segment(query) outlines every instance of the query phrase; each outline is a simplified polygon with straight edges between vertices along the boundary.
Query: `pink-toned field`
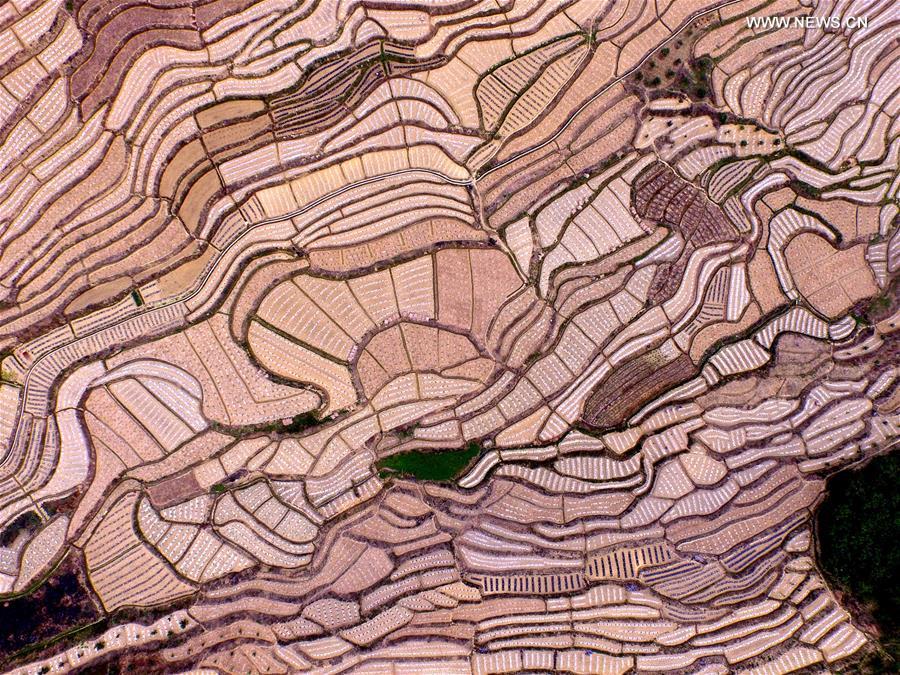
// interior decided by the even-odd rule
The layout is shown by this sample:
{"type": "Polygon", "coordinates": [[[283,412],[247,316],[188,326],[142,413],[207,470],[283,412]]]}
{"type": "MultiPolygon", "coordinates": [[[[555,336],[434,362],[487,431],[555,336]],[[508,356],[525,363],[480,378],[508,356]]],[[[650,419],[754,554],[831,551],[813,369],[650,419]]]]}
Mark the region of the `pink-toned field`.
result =
{"type": "Polygon", "coordinates": [[[727,673],[856,672],[878,637],[827,584],[818,566],[813,518],[834,473],[894,448],[900,433],[897,345],[900,246],[897,3],[763,0],[396,0],[9,0],[0,10],[0,602],[38,598],[64,574],[78,581],[78,611],[50,608],[60,639],[0,637],[0,667],[10,672],[383,673],[727,673]],[[105,619],[81,633],[65,619],[86,613],[105,619]],[[785,27],[749,25],[748,17],[783,16],[785,27]],[[807,27],[834,16],[840,28],[807,27]]]}

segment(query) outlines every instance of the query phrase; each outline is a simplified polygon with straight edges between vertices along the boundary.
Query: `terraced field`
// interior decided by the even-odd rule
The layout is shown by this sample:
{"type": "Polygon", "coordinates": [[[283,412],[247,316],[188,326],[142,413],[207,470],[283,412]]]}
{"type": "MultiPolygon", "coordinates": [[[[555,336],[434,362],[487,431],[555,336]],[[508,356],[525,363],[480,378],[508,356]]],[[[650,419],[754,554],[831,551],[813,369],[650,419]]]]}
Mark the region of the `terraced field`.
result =
{"type": "Polygon", "coordinates": [[[900,5],[892,0],[396,0],[9,0],[0,6],[0,605],[0,666],[8,672],[321,673],[859,673],[877,646],[877,629],[828,584],[817,563],[816,514],[834,474],[895,449],[900,431],[900,300],[900,5]]]}

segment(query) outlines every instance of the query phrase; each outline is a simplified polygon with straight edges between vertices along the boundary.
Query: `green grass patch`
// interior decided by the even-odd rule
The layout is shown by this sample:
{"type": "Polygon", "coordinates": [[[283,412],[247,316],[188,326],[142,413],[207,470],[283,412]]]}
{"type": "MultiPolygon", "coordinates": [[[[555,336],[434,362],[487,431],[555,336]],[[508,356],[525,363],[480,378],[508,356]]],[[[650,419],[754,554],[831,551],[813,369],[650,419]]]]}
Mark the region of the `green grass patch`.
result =
{"type": "Polygon", "coordinates": [[[433,452],[413,451],[395,454],[378,461],[376,466],[382,479],[394,474],[413,477],[422,480],[437,481],[447,481],[458,477],[463,471],[482,451],[482,447],[474,442],[470,442],[464,449],[433,452]]]}

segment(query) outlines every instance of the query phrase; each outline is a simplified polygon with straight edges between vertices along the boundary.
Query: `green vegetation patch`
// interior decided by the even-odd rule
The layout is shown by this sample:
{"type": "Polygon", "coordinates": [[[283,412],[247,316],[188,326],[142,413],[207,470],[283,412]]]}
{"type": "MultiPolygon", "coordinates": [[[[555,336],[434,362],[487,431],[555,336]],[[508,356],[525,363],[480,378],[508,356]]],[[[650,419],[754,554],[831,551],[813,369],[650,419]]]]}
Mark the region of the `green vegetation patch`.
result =
{"type": "Polygon", "coordinates": [[[378,461],[376,466],[384,478],[394,473],[423,480],[436,481],[447,481],[457,478],[481,452],[482,448],[478,443],[470,442],[465,449],[433,452],[413,451],[395,454],[378,461]]]}
{"type": "Polygon", "coordinates": [[[5,669],[11,662],[28,656],[65,639],[88,639],[101,632],[106,620],[96,609],[91,600],[76,556],[69,555],[47,579],[29,593],[0,601],[0,663],[5,669]]]}
{"type": "Polygon", "coordinates": [[[820,189],[802,181],[796,180],[791,183],[791,187],[797,195],[810,199],[820,200],[822,193],[820,189]]]}
{"type": "Polygon", "coordinates": [[[321,419],[311,412],[305,412],[292,417],[286,425],[281,419],[257,424],[231,426],[213,423],[212,428],[223,433],[237,437],[242,437],[257,433],[271,433],[294,434],[303,432],[322,423],[321,419]]]}
{"type": "Polygon", "coordinates": [[[312,413],[308,412],[293,416],[291,422],[286,425],[280,425],[280,428],[274,425],[272,430],[288,433],[298,433],[318,425],[321,421],[312,413]]]}
{"type": "Polygon", "coordinates": [[[866,322],[871,324],[877,323],[890,317],[896,312],[900,303],[900,287],[895,279],[886,290],[879,295],[871,299],[863,308],[861,313],[866,322]]]}
{"type": "MultiPolygon", "coordinates": [[[[895,315],[900,307],[900,285],[895,279],[889,287],[876,296],[861,300],[850,309],[849,314],[855,320],[858,327],[868,327],[886,320],[895,315]]],[[[896,359],[899,347],[892,341],[888,341],[889,351],[875,360],[876,368],[885,360],[896,359]]]]}
{"type": "MultiPolygon", "coordinates": [[[[848,593],[862,607],[857,609],[864,623],[868,614],[881,628],[884,651],[877,659],[888,662],[892,659],[891,669],[900,665],[900,584],[896,584],[900,576],[900,506],[900,455],[893,454],[875,458],[861,470],[844,472],[831,479],[828,485],[828,494],[819,511],[817,526],[821,567],[831,582],[848,593]]],[[[867,668],[859,672],[871,672],[867,668]]]]}
{"type": "Polygon", "coordinates": [[[708,31],[708,24],[702,19],[693,23],[690,27],[678,34],[677,38],[654,52],[640,65],[627,82],[633,89],[642,92],[644,96],[652,97],[669,94],[681,94],[696,102],[712,101],[711,75],[716,62],[708,55],[703,55],[697,58],[693,56],[695,43],[708,31]]]}
{"type": "Polygon", "coordinates": [[[6,547],[11,545],[21,532],[28,532],[31,536],[36,533],[41,524],[41,519],[34,510],[30,510],[15,518],[0,534],[0,546],[6,547]]]}

